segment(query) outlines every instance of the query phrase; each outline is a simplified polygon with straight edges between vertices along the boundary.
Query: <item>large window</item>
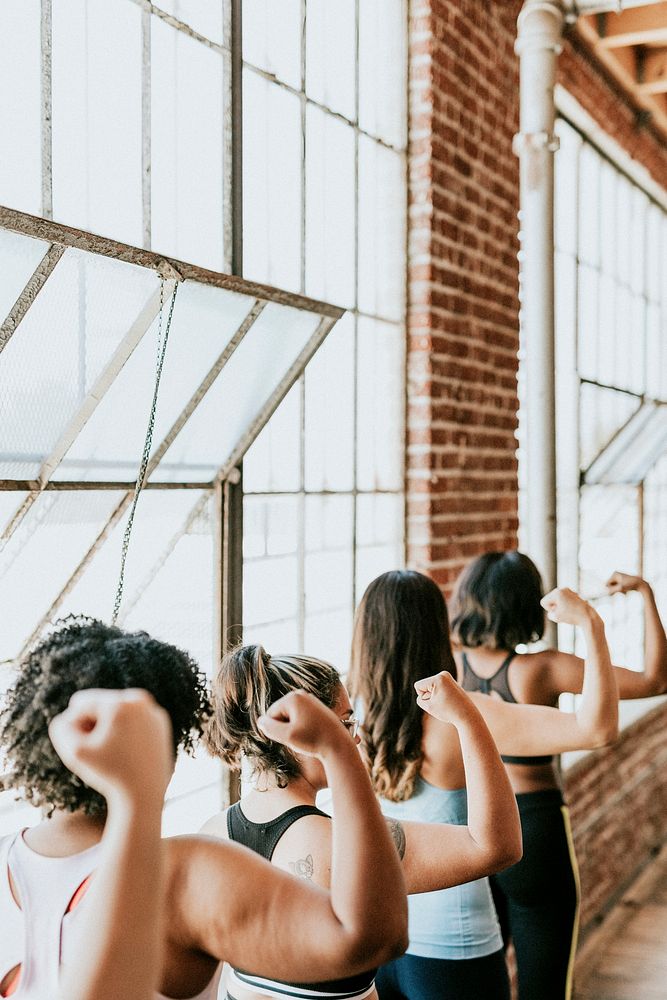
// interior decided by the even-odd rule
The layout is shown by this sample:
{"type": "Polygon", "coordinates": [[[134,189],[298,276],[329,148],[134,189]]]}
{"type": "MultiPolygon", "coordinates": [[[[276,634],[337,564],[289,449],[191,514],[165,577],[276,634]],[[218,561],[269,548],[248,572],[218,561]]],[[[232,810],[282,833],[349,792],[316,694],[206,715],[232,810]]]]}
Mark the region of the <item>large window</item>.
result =
{"type": "MultiPolygon", "coordinates": [[[[614,568],[644,575],[650,579],[663,610],[667,609],[666,514],[667,492],[667,203],[660,203],[578,130],[561,118],[557,124],[561,147],[556,157],[556,228],[558,507],[560,578],[579,587],[585,595],[600,597],[605,579],[614,568]]],[[[598,600],[597,605],[606,620],[614,662],[641,666],[643,643],[641,598],[633,596],[598,600]]],[[[622,706],[626,723],[647,706],[622,706]]]]}
{"type": "MultiPolygon", "coordinates": [[[[9,137],[0,166],[0,205],[111,239],[109,244],[63,246],[54,233],[22,240],[10,226],[0,234],[0,390],[1,420],[0,582],[6,601],[0,642],[1,688],[11,679],[9,663],[49,619],[74,610],[109,618],[131,483],[136,473],[152,393],[159,298],[156,256],[134,265],[108,248],[124,243],[218,272],[236,271],[280,290],[230,286],[224,303],[192,272],[179,291],[158,405],[151,488],[139,500],[120,621],[188,647],[211,671],[220,635],[220,584],[242,590],[244,636],[275,649],[308,649],[345,666],[354,603],[371,576],[403,560],[403,480],[406,62],[406,0],[348,0],[334,6],[320,0],[218,2],[107,0],[6,0],[0,7],[0,130],[9,137]],[[221,477],[242,468],[244,503],[235,505],[231,534],[243,524],[243,574],[220,575],[221,477]],[[237,335],[254,301],[269,303],[240,339],[237,335]],[[347,310],[299,377],[326,330],[316,325],[339,315],[347,310]]],[[[168,829],[189,828],[219,805],[221,784],[216,767],[200,758],[183,764],[170,790],[168,829]]],[[[16,825],[12,803],[0,797],[0,825],[16,825]]]]}

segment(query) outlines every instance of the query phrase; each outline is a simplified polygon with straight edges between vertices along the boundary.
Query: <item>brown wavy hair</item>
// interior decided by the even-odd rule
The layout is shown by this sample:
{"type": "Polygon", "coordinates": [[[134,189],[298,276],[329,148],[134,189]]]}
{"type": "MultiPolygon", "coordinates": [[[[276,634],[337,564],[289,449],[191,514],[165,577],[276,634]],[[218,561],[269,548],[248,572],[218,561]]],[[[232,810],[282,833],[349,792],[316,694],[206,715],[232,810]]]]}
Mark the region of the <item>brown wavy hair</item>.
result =
{"type": "Polygon", "coordinates": [[[208,750],[235,771],[239,771],[244,757],[251,763],[254,775],[265,774],[275,778],[279,787],[284,787],[300,774],[299,762],[289,748],[269,739],[258,726],[257,721],[274,701],[295,690],[304,690],[314,695],[330,709],[335,705],[342,685],[337,668],[325,661],[303,655],[270,656],[260,644],[235,647],[224,656],[212,685],[213,711],[203,739],[208,750]]]}
{"type": "Polygon", "coordinates": [[[519,645],[537,641],[543,636],[545,628],[545,613],[540,603],[544,590],[539,571],[530,558],[518,551],[494,551],[483,554],[467,565],[457,580],[452,605],[452,631],[461,645],[468,648],[485,647],[491,649],[512,651],[519,645]]]}
{"type": "Polygon", "coordinates": [[[423,712],[416,704],[414,685],[416,680],[446,670],[456,678],[456,668],[451,649],[447,609],[443,595],[435,582],[417,571],[401,570],[383,573],[368,586],[357,609],[353,633],[351,663],[347,683],[352,698],[362,703],[364,716],[362,744],[374,789],[381,796],[394,802],[411,798],[423,758],[422,743],[423,712]]]}

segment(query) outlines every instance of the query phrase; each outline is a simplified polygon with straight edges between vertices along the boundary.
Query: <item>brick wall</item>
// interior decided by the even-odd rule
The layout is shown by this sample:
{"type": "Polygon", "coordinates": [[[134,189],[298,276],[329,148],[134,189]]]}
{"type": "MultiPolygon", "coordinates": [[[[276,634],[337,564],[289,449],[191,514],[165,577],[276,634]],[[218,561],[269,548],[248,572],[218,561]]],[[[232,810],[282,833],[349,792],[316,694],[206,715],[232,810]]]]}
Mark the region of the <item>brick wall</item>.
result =
{"type": "MultiPolygon", "coordinates": [[[[408,357],[407,522],[409,564],[430,573],[447,591],[464,562],[486,549],[515,547],[517,526],[516,429],[516,382],[518,335],[517,258],[518,164],[510,148],[518,127],[518,64],[513,48],[520,1],[484,3],[480,0],[411,0],[409,192],[410,196],[408,357]]],[[[612,751],[590,755],[566,774],[583,882],[582,930],[590,926],[667,835],[667,772],[665,768],[667,705],[630,727],[612,751]]],[[[569,30],[559,62],[559,79],[601,126],[667,188],[667,146],[638,115],[612,79],[594,62],[573,30],[569,30]]]]}
{"type": "Polygon", "coordinates": [[[569,802],[582,885],[581,927],[584,932],[592,928],[667,838],[667,703],[659,706],[624,731],[613,748],[589,754],[566,772],[566,791],[569,802]]]}
{"type": "Polygon", "coordinates": [[[517,522],[516,440],[518,320],[518,271],[517,256],[518,164],[510,149],[518,125],[518,70],[513,50],[518,2],[484,4],[475,0],[415,0],[411,3],[409,309],[407,487],[409,564],[428,572],[446,588],[467,560],[489,548],[516,547],[517,522]]]}

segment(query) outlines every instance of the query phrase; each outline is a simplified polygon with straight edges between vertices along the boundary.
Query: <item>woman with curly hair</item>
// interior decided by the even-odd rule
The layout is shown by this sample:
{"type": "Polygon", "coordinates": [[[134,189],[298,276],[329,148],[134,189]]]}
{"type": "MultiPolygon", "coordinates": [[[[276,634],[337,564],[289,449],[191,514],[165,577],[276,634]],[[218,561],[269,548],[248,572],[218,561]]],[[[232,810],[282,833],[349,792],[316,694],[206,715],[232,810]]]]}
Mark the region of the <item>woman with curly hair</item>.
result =
{"type": "MultiPolygon", "coordinates": [[[[490,880],[505,942],[512,940],[516,956],[520,1000],[562,1000],[570,996],[572,961],[576,944],[578,917],[578,876],[560,778],[551,754],[514,753],[504,757],[521,812],[525,855],[520,863],[490,880]]],[[[516,648],[538,641],[544,635],[545,617],[541,601],[543,586],[538,569],[528,556],[516,551],[486,553],[470,563],[458,578],[453,601],[452,629],[458,644],[455,654],[459,679],[465,690],[482,692],[512,705],[519,704],[556,706],[561,692],[581,693],[584,676],[584,661],[578,656],[551,648],[519,653],[516,648]]],[[[621,700],[659,695],[667,690],[667,640],[651,588],[645,580],[616,571],[607,582],[608,594],[638,592],[644,601],[645,663],[643,672],[617,667],[613,671],[621,700]]]]}
{"type": "MultiPolygon", "coordinates": [[[[249,851],[205,837],[180,837],[163,841],[166,900],[161,967],[155,996],[212,1000],[216,996],[223,960],[253,972],[299,982],[356,973],[401,951],[405,944],[405,897],[399,860],[352,739],[332,712],[307,693],[294,693],[269,709],[259,723],[271,738],[318,758],[333,790],[337,818],[333,825],[335,882],[329,895],[288,876],[249,851]],[[372,854],[377,864],[366,864],[372,854]]],[[[49,723],[67,708],[74,693],[87,689],[145,688],[168,713],[172,727],[172,754],[193,745],[209,708],[204,679],[189,655],[142,632],[130,634],[90,619],[66,620],[19,664],[18,679],[8,693],[0,721],[0,746],[9,769],[3,783],[46,812],[42,823],[0,840],[0,996],[16,995],[16,1000],[40,1000],[57,995],[63,966],[76,977],[72,964],[78,937],[87,922],[87,884],[94,887],[107,817],[105,797],[66,768],[49,739],[49,723]]]]}
{"type": "MultiPolygon", "coordinates": [[[[456,667],[450,642],[447,610],[442,593],[433,580],[412,570],[385,573],[369,585],[356,612],[348,687],[363,716],[362,749],[385,814],[396,819],[465,824],[468,810],[472,807],[472,790],[467,790],[460,743],[455,729],[426,702],[420,702],[427,715],[413,702],[413,684],[426,674],[444,670],[456,678],[456,667]]],[[[509,988],[502,939],[487,878],[451,889],[409,897],[409,942],[407,954],[381,969],[377,979],[380,1000],[430,1000],[438,998],[509,1000],[509,988]]],[[[541,601],[552,620],[575,624],[584,634],[587,648],[582,697],[575,714],[541,706],[510,705],[474,692],[470,697],[485,720],[501,752],[512,754],[544,754],[611,743],[617,732],[617,694],[601,620],[587,603],[569,590],[555,590],[541,601]]]]}
{"type": "MultiPolygon", "coordinates": [[[[316,807],[316,794],[326,786],[326,776],[319,762],[273,741],[259,722],[269,703],[296,690],[306,690],[333,711],[358,744],[358,724],[337,669],[325,661],[302,655],[270,656],[261,646],[251,645],[231,650],[223,659],[213,684],[213,713],[205,736],[210,752],[238,772],[244,763],[253,788],[241,800],[207,822],[202,832],[249,846],[280,868],[328,889],[337,875],[332,867],[332,818],[316,807]]],[[[389,822],[401,858],[408,892],[426,892],[474,879],[509,865],[521,852],[518,814],[497,750],[479,712],[449,674],[428,680],[431,711],[435,705],[459,735],[472,802],[467,825],[389,822]]],[[[376,997],[373,969],[364,976],[320,983],[304,989],[229,969],[227,979],[228,994],[239,1000],[258,1000],[263,997],[376,997]]],[[[415,706],[421,704],[414,689],[410,695],[415,706]]]]}

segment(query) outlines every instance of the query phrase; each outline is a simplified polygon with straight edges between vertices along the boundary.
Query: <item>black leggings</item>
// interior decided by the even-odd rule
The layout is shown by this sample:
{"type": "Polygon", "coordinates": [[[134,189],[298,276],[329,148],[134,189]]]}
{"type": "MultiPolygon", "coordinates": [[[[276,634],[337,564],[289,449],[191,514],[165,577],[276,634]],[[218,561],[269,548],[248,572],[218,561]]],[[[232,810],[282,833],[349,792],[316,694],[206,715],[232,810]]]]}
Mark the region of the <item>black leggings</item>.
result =
{"type": "Polygon", "coordinates": [[[516,953],[519,1000],[569,1000],[571,993],[571,974],[578,922],[578,879],[569,830],[567,813],[559,790],[547,790],[517,795],[523,835],[523,859],[507,870],[491,878],[492,891],[505,943],[512,941],[516,953]]]}
{"type": "Polygon", "coordinates": [[[376,977],[376,985],[380,1000],[510,1000],[509,985],[503,950],[480,958],[457,960],[435,959],[406,954],[381,968],[376,977]]]}

